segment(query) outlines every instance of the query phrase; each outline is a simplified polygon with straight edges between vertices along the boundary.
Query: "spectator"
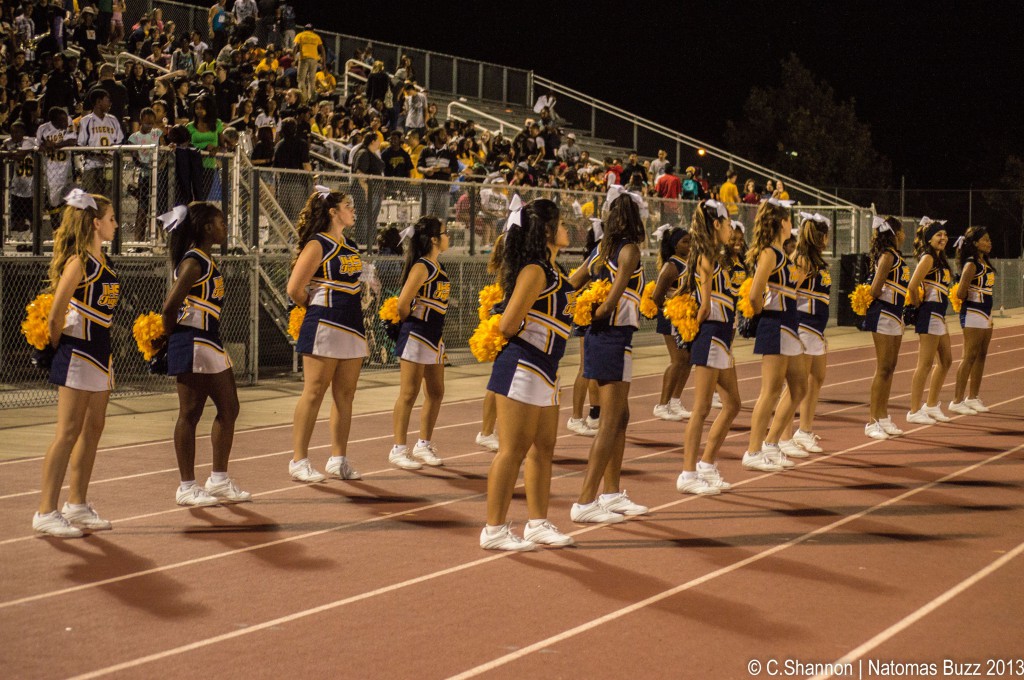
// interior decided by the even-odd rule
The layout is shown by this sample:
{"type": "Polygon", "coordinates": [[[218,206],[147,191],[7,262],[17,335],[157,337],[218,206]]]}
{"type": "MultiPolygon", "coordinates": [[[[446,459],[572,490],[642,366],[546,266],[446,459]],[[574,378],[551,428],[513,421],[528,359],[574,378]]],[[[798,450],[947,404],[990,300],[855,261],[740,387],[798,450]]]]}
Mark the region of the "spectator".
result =
{"type": "Polygon", "coordinates": [[[630,184],[634,174],[642,174],[644,182],[646,182],[646,172],[642,165],[639,163],[637,151],[632,151],[629,155],[627,164],[622,170],[619,182],[625,186],[630,184]]]}
{"type": "Polygon", "coordinates": [[[142,50],[143,45],[149,40],[150,32],[150,21],[147,17],[143,17],[139,22],[138,26],[132,30],[127,39],[126,44],[126,51],[135,55],[139,55],[142,50]]]}
{"type": "MultiPolygon", "coordinates": [[[[308,173],[312,168],[310,160],[308,143],[299,136],[297,121],[293,118],[285,118],[281,123],[281,140],[276,144],[273,160],[273,168],[293,170],[304,170],[308,173]]],[[[309,175],[290,172],[280,173],[277,179],[277,196],[279,204],[289,219],[293,221],[297,218],[311,190],[309,186],[309,175]]]]}
{"type": "Polygon", "coordinates": [[[406,107],[406,112],[405,127],[406,131],[416,131],[422,135],[426,127],[426,117],[427,99],[425,94],[421,91],[417,91],[414,83],[409,82],[405,84],[404,92],[406,107]]]}
{"type": "Polygon", "coordinates": [[[755,180],[750,178],[745,181],[742,200],[743,204],[750,204],[757,205],[760,201],[760,197],[756,189],[755,180]]]}
{"type": "Polygon", "coordinates": [[[674,167],[671,163],[665,162],[664,171],[655,183],[655,191],[658,197],[662,199],[662,222],[679,225],[678,201],[683,191],[681,180],[674,173],[674,167]]]}
{"type": "Polygon", "coordinates": [[[410,177],[414,166],[411,156],[402,146],[402,132],[394,130],[389,133],[389,145],[381,154],[384,165],[384,176],[406,178],[410,177]]]}
{"type": "Polygon", "coordinates": [[[204,196],[201,183],[203,173],[202,160],[198,150],[191,146],[189,133],[184,125],[174,125],[167,134],[167,139],[173,149],[175,158],[174,166],[175,172],[175,190],[174,205],[186,205],[197,200],[203,200],[204,196]]]}
{"type": "Polygon", "coordinates": [[[127,114],[131,121],[138,121],[142,110],[151,105],[150,95],[154,85],[153,79],[149,77],[143,65],[135,61],[131,65],[131,72],[125,82],[125,87],[127,95],[127,114]]]}
{"type": "Polygon", "coordinates": [[[719,191],[720,199],[726,206],[731,219],[735,219],[738,215],[740,198],[738,187],[736,183],[737,179],[737,175],[736,171],[730,168],[726,173],[726,180],[721,186],[719,191]]]}
{"type": "Polygon", "coordinates": [[[16,170],[10,182],[11,231],[24,232],[30,230],[33,211],[33,195],[34,157],[30,152],[36,149],[36,140],[32,137],[26,136],[26,125],[21,121],[15,121],[10,126],[10,138],[3,143],[4,156],[13,159],[13,164],[16,170]]]}
{"type": "Polygon", "coordinates": [[[61,152],[62,148],[77,145],[77,137],[74,130],[70,125],[67,111],[59,107],[54,107],[48,110],[48,121],[38,128],[36,138],[38,145],[47,158],[44,163],[45,177],[48,193],[48,204],[51,209],[55,209],[61,205],[72,181],[72,160],[67,152],[61,152]]]}
{"type": "Polygon", "coordinates": [[[73,34],[73,41],[78,44],[87,56],[95,62],[102,61],[102,57],[98,49],[99,39],[97,28],[95,22],[97,11],[93,6],[86,6],[81,11],[81,23],[73,34]]]}
{"type": "Polygon", "coordinates": [[[317,72],[315,86],[316,96],[322,101],[333,101],[337,87],[337,80],[331,71],[326,66],[317,72]]]}
{"type": "Polygon", "coordinates": [[[241,24],[247,20],[255,21],[258,11],[256,0],[235,0],[232,10],[233,18],[236,25],[241,24]]]}
{"type": "Polygon", "coordinates": [[[225,0],[218,0],[210,9],[208,15],[208,24],[212,39],[211,43],[213,51],[219,54],[228,43],[229,31],[231,23],[231,16],[225,8],[225,0]]]}
{"type": "MultiPolygon", "coordinates": [[[[100,88],[90,92],[89,99],[92,112],[82,118],[79,124],[78,145],[86,147],[107,147],[122,144],[124,137],[120,124],[112,115],[108,115],[111,102],[108,93],[100,88]]],[[[101,154],[87,154],[83,163],[83,188],[88,192],[110,196],[106,178],[107,172],[112,166],[112,156],[106,153],[101,154]]]]}
{"type": "Polygon", "coordinates": [[[273,163],[275,149],[274,144],[274,128],[270,126],[256,127],[256,144],[254,145],[250,160],[253,165],[258,167],[263,166],[269,166],[273,163]]]}
{"type": "MultiPolygon", "coordinates": [[[[148,217],[150,205],[150,196],[152,185],[152,162],[155,151],[137,151],[132,154],[135,166],[138,170],[137,209],[135,219],[134,237],[136,241],[145,241],[146,233],[149,222],[148,217]]],[[[139,129],[130,135],[128,141],[132,145],[151,145],[158,148],[162,135],[162,130],[156,126],[156,112],[151,108],[146,108],[141,111],[139,129]]]]}
{"type": "Polygon", "coordinates": [[[709,184],[706,178],[703,177],[702,172],[702,168],[696,166],[694,174],[694,180],[701,186],[701,198],[705,198],[709,196],[709,184]]]}
{"type": "Polygon", "coordinates": [[[210,155],[219,151],[220,143],[220,135],[224,128],[224,123],[218,118],[215,103],[212,97],[207,94],[202,94],[194,102],[192,108],[192,119],[186,126],[193,147],[204,153],[202,163],[203,171],[201,185],[203,189],[200,200],[207,200],[214,183],[214,177],[217,166],[217,159],[210,155]]]}
{"type": "Polygon", "coordinates": [[[790,200],[790,195],[786,190],[782,181],[780,180],[776,180],[775,189],[772,196],[780,200],[790,200]]]}
{"type": "Polygon", "coordinates": [[[321,38],[312,30],[311,24],[306,24],[305,30],[295,36],[293,43],[296,47],[298,58],[298,76],[299,88],[303,93],[306,99],[310,100],[315,94],[315,85],[316,75],[319,65],[327,63],[321,38]]]}
{"type": "Polygon", "coordinates": [[[667,151],[660,149],[657,154],[657,158],[650,163],[650,174],[653,178],[655,182],[665,171],[666,166],[669,164],[667,160],[667,151]]]}
{"type": "Polygon", "coordinates": [[[110,97],[110,113],[119,121],[124,120],[128,106],[128,92],[125,86],[115,79],[116,70],[113,64],[105,63],[99,69],[100,80],[87,95],[87,99],[95,89],[103,89],[110,97]]]}
{"type": "Polygon", "coordinates": [[[296,17],[294,8],[289,0],[284,0],[278,5],[277,14],[277,23],[282,45],[287,46],[294,44],[296,33],[296,17]]]}
{"type": "Polygon", "coordinates": [[[368,76],[366,86],[366,93],[367,99],[371,102],[378,100],[384,101],[390,85],[390,79],[385,70],[385,66],[383,61],[378,60],[373,63],[370,75],[368,76]]]}
{"type": "MultiPolygon", "coordinates": [[[[67,111],[75,111],[79,101],[78,88],[70,73],[65,71],[65,62],[63,53],[53,54],[52,67],[46,82],[46,89],[42,99],[42,105],[45,111],[57,106],[67,111]]],[[[15,69],[14,74],[20,73],[15,69]]],[[[17,62],[13,68],[17,68],[17,62]]]]}
{"type": "Polygon", "coordinates": [[[696,168],[692,166],[686,167],[685,177],[682,183],[682,193],[684,199],[693,201],[700,200],[701,196],[701,187],[694,176],[696,168]]]}
{"type": "Polygon", "coordinates": [[[357,241],[368,249],[376,232],[377,218],[380,210],[383,186],[381,181],[369,178],[384,176],[386,166],[380,155],[381,142],[377,132],[369,131],[364,135],[360,149],[354,154],[352,162],[352,172],[359,176],[352,185],[357,219],[357,241]]]}
{"type": "Polygon", "coordinates": [[[763,191],[760,198],[765,199],[771,198],[774,196],[775,188],[774,181],[771,179],[766,180],[764,191],[763,191]]]}
{"type": "Polygon", "coordinates": [[[202,34],[197,30],[193,30],[191,36],[191,41],[189,46],[193,53],[194,61],[197,67],[204,61],[206,53],[209,47],[202,39],[202,34]]]}
{"type": "MultiPolygon", "coordinates": [[[[431,146],[422,150],[418,159],[417,168],[424,178],[431,180],[450,181],[454,175],[458,173],[458,162],[454,153],[447,148],[447,134],[443,128],[436,128],[430,132],[431,146]]],[[[447,219],[449,203],[449,192],[448,187],[432,184],[424,185],[424,208],[422,214],[436,217],[444,224],[447,219]]]]}

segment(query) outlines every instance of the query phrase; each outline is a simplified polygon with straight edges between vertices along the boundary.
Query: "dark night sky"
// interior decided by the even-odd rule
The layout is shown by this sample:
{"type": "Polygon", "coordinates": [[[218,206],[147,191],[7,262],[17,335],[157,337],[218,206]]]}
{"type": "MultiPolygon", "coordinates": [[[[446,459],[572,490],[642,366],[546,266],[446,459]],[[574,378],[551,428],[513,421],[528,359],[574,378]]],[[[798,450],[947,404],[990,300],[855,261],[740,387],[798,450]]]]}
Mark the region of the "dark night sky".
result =
{"type": "Polygon", "coordinates": [[[590,3],[545,3],[514,5],[467,1],[430,3],[431,10],[409,10],[410,3],[347,3],[321,17],[309,15],[316,2],[294,0],[300,23],[310,20],[324,29],[526,68],[710,143],[720,145],[727,118],[738,119],[751,85],[777,84],[779,61],[792,51],[842,98],[855,97],[858,116],[872,127],[876,148],[892,160],[896,181],[905,172],[908,187],[952,188],[995,184],[1008,154],[1024,154],[1024,80],[1019,69],[1024,61],[1024,6],[1014,2],[862,2],[842,1],[590,3]]]}

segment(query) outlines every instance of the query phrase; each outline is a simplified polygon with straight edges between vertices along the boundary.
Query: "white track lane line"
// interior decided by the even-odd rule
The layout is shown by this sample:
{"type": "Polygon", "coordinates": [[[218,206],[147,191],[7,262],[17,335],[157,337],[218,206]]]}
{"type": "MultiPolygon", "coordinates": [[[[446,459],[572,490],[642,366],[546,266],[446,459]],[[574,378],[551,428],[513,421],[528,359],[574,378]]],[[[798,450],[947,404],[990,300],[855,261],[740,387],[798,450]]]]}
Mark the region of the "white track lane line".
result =
{"type": "MultiPolygon", "coordinates": [[[[875,511],[889,506],[1009,455],[1024,447],[1019,446],[911,490],[764,551],[616,611],[452,677],[461,679],[475,676],[502,666],[524,656],[575,636],[650,605],[774,555],[809,539],[850,523],[875,511]]],[[[87,680],[130,669],[156,661],[285,624],[377,596],[400,590],[510,556],[516,553],[503,553],[445,569],[363,593],[283,616],[240,629],[75,676],[72,680],[87,680]]],[[[600,524],[574,533],[587,532],[607,527],[600,524]]],[[[660,507],[666,507],[699,497],[691,496],[660,507]]],[[[999,403],[1000,405],[1023,398],[1023,396],[999,403]]],[[[870,446],[880,440],[873,440],[861,446],[870,446]]]]}
{"type": "MultiPolygon", "coordinates": [[[[837,665],[855,662],[869,652],[917,622],[988,576],[1024,552],[1024,543],[1020,543],[1012,550],[1002,556],[984,568],[967,578],[869,640],[845,655],[834,663],[837,665]]],[[[834,676],[830,672],[813,676],[810,680],[825,680],[834,676]]]]}

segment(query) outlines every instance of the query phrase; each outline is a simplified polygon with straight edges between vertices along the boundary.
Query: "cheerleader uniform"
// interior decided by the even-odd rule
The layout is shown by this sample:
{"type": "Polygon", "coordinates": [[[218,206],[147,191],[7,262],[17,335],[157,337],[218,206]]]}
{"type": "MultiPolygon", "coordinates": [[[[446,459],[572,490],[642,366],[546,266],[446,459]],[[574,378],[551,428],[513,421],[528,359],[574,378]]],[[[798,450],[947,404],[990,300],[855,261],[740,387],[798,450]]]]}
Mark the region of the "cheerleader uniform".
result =
{"type": "Polygon", "coordinates": [[[111,353],[110,328],[113,311],[119,299],[120,285],[119,280],[105,255],[99,259],[89,254],[83,279],[74,292],[65,317],[65,322],[51,366],[49,376],[50,382],[56,385],[85,391],[98,392],[113,390],[114,378],[111,353]]]}
{"type": "Polygon", "coordinates": [[[547,285],[527,314],[521,331],[510,340],[495,360],[487,390],[520,402],[540,407],[557,406],[559,402],[558,364],[564,354],[574,308],[576,294],[567,278],[549,263],[535,260],[530,263],[541,266],[545,272],[547,285]]]}
{"type": "MultiPolygon", "coordinates": [[[[700,366],[721,370],[732,368],[734,364],[731,352],[731,344],[733,340],[735,317],[735,297],[733,283],[733,272],[725,270],[717,261],[711,274],[710,307],[710,314],[700,325],[696,335],[690,345],[690,362],[692,366],[700,366]]],[[[701,286],[703,281],[699,268],[695,275],[695,284],[694,296],[699,310],[703,303],[701,286]]]]}
{"type": "Polygon", "coordinates": [[[804,279],[797,291],[797,304],[800,340],[804,348],[804,354],[811,356],[824,356],[827,352],[827,342],[825,338],[825,331],[829,318],[829,310],[831,287],[831,279],[829,269],[822,269],[804,279]]]}
{"type": "Polygon", "coordinates": [[[891,247],[887,252],[891,253],[894,258],[894,263],[883,286],[881,296],[873,301],[868,308],[863,325],[863,330],[885,335],[898,336],[903,334],[904,326],[902,317],[910,278],[909,269],[900,253],[891,247]]]}
{"type": "MultiPolygon", "coordinates": [[[[639,309],[641,292],[644,286],[644,277],[642,265],[639,261],[636,268],[631,274],[626,288],[609,318],[590,324],[584,339],[584,378],[602,381],[614,381],[631,382],[632,366],[631,345],[632,337],[639,324],[639,309]]],[[[598,268],[592,259],[588,265],[592,280],[602,279],[612,281],[618,271],[618,259],[625,242],[618,245],[609,257],[605,266],[598,268]]]]}
{"type": "MultiPolygon", "coordinates": [[[[659,308],[656,319],[656,333],[663,335],[670,335],[674,337],[679,341],[678,334],[675,328],[669,320],[665,316],[662,309],[659,308]]],[[[677,273],[675,286],[677,290],[681,288],[683,282],[683,278],[686,274],[687,270],[687,265],[685,261],[678,256],[672,256],[666,264],[672,264],[676,269],[677,273]]]]}
{"type": "Polygon", "coordinates": [[[923,281],[924,297],[919,309],[915,327],[917,334],[944,335],[948,333],[944,319],[949,299],[949,291],[948,287],[951,282],[951,270],[946,266],[941,266],[936,262],[923,281]]]}
{"type": "Polygon", "coordinates": [[[775,259],[768,281],[764,299],[764,304],[756,334],[753,352],[756,354],[794,356],[803,354],[804,350],[800,340],[795,277],[793,269],[783,251],[771,246],[775,259]]]}
{"type": "Polygon", "coordinates": [[[201,268],[201,275],[190,290],[178,315],[177,323],[168,340],[168,375],[178,375],[190,373],[207,374],[217,374],[232,368],[232,363],[222,344],[219,334],[219,321],[225,293],[224,280],[216,264],[210,256],[198,249],[190,249],[182,259],[182,263],[190,259],[195,260],[201,268]]]}
{"type": "Polygon", "coordinates": [[[309,301],[295,350],[302,354],[335,359],[363,358],[369,355],[361,305],[362,284],[360,280],[363,265],[356,244],[347,238],[341,243],[321,231],[310,242],[318,243],[322,250],[320,265],[311,281],[309,301]]]}
{"type": "Polygon", "coordinates": [[[960,311],[960,322],[962,328],[991,328],[993,324],[991,316],[993,301],[993,290],[995,279],[995,272],[986,260],[977,257],[969,260],[975,267],[976,272],[970,283],[967,298],[963,301],[960,311]]]}
{"type": "Polygon", "coordinates": [[[442,337],[443,328],[450,295],[450,282],[446,272],[437,265],[425,258],[420,258],[416,262],[424,265],[428,272],[428,277],[419,290],[412,304],[410,315],[401,324],[395,350],[396,357],[418,364],[437,365],[443,364],[445,355],[445,347],[442,337]]]}

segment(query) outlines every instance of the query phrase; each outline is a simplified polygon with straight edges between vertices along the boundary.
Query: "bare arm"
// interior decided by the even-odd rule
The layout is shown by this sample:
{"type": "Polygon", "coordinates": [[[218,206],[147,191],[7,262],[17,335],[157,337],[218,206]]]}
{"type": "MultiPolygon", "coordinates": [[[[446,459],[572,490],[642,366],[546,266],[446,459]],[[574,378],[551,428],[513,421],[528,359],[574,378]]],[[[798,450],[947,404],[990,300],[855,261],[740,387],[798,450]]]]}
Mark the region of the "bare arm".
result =
{"type": "Polygon", "coordinates": [[[895,261],[894,257],[891,253],[886,252],[879,258],[871,287],[871,296],[876,299],[880,297],[882,292],[883,287],[895,261]]]}
{"type": "Polygon", "coordinates": [[[968,262],[963,268],[957,288],[957,297],[962,301],[967,299],[970,287],[970,283],[976,274],[976,268],[973,262],[968,262]]]}
{"type": "Polygon", "coordinates": [[[417,262],[412,267],[399,296],[398,301],[398,311],[400,319],[403,321],[407,319],[411,312],[413,302],[419,289],[426,280],[428,276],[428,271],[426,266],[422,263],[417,262]]]}
{"type": "Polygon", "coordinates": [[[75,290],[84,278],[84,266],[79,257],[72,257],[66,263],[54,293],[54,297],[48,320],[49,337],[51,346],[55,348],[58,344],[65,324],[65,319],[69,304],[75,290]]]}
{"type": "Polygon", "coordinates": [[[764,295],[767,288],[768,279],[775,262],[774,253],[771,249],[765,248],[759,254],[748,298],[755,314],[759,314],[763,310],[764,302],[764,295]]]}
{"type": "Polygon", "coordinates": [[[177,323],[178,313],[187,296],[189,291],[202,274],[199,264],[191,258],[181,263],[178,268],[178,276],[173,285],[163,306],[162,315],[165,335],[170,335],[177,323]]]}
{"type": "Polygon", "coordinates": [[[499,327],[503,335],[508,338],[515,336],[519,331],[529,311],[546,285],[546,277],[544,271],[539,265],[531,264],[523,268],[518,274],[510,300],[502,316],[499,327]]]}
{"type": "Polygon", "coordinates": [[[709,259],[705,256],[701,256],[698,263],[698,268],[701,275],[700,292],[701,300],[701,304],[698,310],[696,319],[698,324],[702,323],[710,316],[711,310],[711,287],[713,267],[709,259]]]}
{"type": "Polygon", "coordinates": [[[320,265],[323,254],[323,249],[317,241],[310,241],[303,248],[293,268],[286,287],[287,296],[297,305],[301,307],[307,307],[309,300],[309,294],[307,288],[313,275],[320,265]]]}
{"type": "Polygon", "coordinates": [[[611,315],[628,285],[633,273],[640,261],[640,250],[635,244],[628,244],[620,250],[618,262],[619,268],[612,282],[612,286],[607,298],[594,313],[594,319],[603,319],[611,315]]]}
{"type": "Polygon", "coordinates": [[[920,259],[915,269],[908,287],[908,301],[910,305],[915,306],[920,305],[922,301],[918,295],[918,288],[922,286],[924,278],[931,269],[933,264],[933,257],[929,254],[925,254],[920,259]]]}
{"type": "Polygon", "coordinates": [[[587,261],[586,261],[570,274],[569,280],[574,289],[579,290],[588,283],[591,279],[587,261]]]}
{"type": "Polygon", "coordinates": [[[671,263],[665,263],[660,271],[652,297],[654,302],[659,308],[663,305],[665,300],[678,277],[678,269],[671,263]]]}

